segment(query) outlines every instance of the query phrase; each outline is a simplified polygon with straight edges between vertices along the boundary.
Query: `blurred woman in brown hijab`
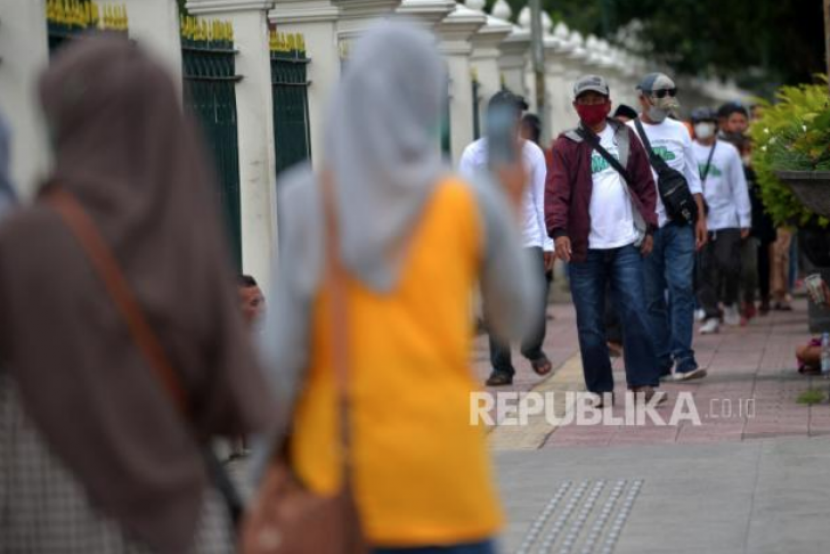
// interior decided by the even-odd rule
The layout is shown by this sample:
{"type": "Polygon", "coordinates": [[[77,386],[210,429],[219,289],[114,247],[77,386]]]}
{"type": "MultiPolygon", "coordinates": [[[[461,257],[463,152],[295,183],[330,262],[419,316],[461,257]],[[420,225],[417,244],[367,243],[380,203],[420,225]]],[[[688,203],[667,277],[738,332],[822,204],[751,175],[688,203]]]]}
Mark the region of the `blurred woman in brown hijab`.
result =
{"type": "Polygon", "coordinates": [[[250,434],[266,427],[270,416],[269,399],[238,310],[234,280],[213,194],[215,185],[191,124],[184,119],[171,78],[141,51],[124,40],[101,36],[84,39],[62,51],[40,81],[41,99],[55,149],[55,168],[37,203],[7,218],[0,233],[0,552],[131,552],[172,554],[233,551],[228,513],[205,470],[198,442],[217,436],[250,434]],[[190,421],[185,422],[148,364],[79,242],[44,197],[57,188],[74,198],[92,221],[123,272],[135,298],[183,384],[191,407],[190,421]]]}

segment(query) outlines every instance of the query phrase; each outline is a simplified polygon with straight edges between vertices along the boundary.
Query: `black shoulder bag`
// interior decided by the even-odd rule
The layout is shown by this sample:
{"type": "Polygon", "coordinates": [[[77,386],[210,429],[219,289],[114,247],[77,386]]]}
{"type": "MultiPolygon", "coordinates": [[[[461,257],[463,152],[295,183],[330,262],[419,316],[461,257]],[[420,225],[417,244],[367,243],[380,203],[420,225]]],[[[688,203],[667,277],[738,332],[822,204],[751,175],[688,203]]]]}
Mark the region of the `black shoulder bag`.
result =
{"type": "Polygon", "coordinates": [[[669,218],[680,224],[694,224],[699,217],[697,204],[689,188],[687,180],[683,174],[672,168],[660,157],[654,152],[641,122],[638,117],[635,121],[635,126],[648,154],[652,166],[657,174],[657,186],[659,194],[669,218]]]}

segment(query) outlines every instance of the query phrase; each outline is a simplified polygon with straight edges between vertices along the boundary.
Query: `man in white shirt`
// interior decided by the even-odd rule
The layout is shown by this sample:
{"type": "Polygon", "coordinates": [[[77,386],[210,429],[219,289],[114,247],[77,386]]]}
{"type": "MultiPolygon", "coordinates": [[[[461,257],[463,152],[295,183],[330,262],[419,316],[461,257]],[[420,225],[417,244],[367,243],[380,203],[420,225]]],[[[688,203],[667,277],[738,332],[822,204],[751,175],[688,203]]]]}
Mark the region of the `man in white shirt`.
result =
{"type": "Polygon", "coordinates": [[[716,333],[719,328],[720,312],[718,302],[722,301],[724,308],[724,320],[728,325],[737,326],[741,320],[738,306],[741,269],[741,243],[749,237],[751,225],[751,206],[742,162],[739,152],[732,144],[717,139],[717,114],[708,108],[700,108],[692,111],[691,118],[695,132],[693,150],[699,169],[708,212],[707,219],[709,239],[701,254],[699,273],[699,297],[706,319],[700,330],[702,334],[716,333]]]}
{"type": "MultiPolygon", "coordinates": [[[[546,234],[544,214],[544,194],[546,175],[546,161],[542,149],[532,142],[519,138],[522,111],[528,109],[524,99],[505,90],[493,95],[488,105],[488,111],[506,106],[515,110],[515,133],[528,178],[522,209],[521,224],[524,246],[527,250],[541,279],[553,262],[553,242],[546,234]]],[[[546,302],[541,302],[535,315],[531,332],[522,340],[521,354],[530,361],[533,369],[539,375],[548,375],[552,370],[552,365],[542,348],[546,330],[546,302]]],[[[490,356],[493,370],[486,383],[489,387],[511,385],[516,371],[512,365],[510,345],[502,342],[490,334],[490,356]]],[[[470,144],[462,154],[458,172],[468,180],[473,180],[478,174],[488,171],[488,149],[487,136],[470,144]]],[[[485,320],[487,310],[485,305],[485,320]]]]}
{"type": "Polygon", "coordinates": [[[553,160],[546,190],[547,231],[554,237],[557,257],[569,263],[571,290],[576,311],[579,343],[585,381],[588,391],[601,396],[600,406],[613,402],[614,382],[607,344],[604,320],[606,285],[610,284],[615,305],[621,323],[627,387],[649,402],[666,400],[654,390],[659,384],[658,367],[646,313],[643,268],[644,259],[651,251],[657,223],[655,212],[656,193],[646,153],[632,131],[622,123],[608,118],[612,106],[609,88],[605,79],[597,75],[586,75],[575,82],[573,106],[579,117],[579,127],[562,134],[553,145],[553,160]]]}
{"type": "MultiPolygon", "coordinates": [[[[662,73],[653,73],[646,76],[638,86],[641,118],[628,123],[635,130],[639,122],[655,154],[664,160],[668,166],[684,176],[697,204],[699,215],[695,224],[672,220],[667,213],[658,188],[657,211],[660,229],[655,233],[653,254],[645,261],[645,276],[648,314],[662,378],[670,378],[680,381],[704,377],[707,371],[698,366],[692,347],[695,299],[693,285],[695,254],[706,243],[707,235],[701,185],[690,134],[685,125],[667,116],[679,106],[676,99],[677,88],[672,79],[662,73]],[[670,301],[670,314],[666,294],[667,290],[670,301]],[[675,369],[673,378],[671,372],[673,365],[675,369]]],[[[658,183],[658,175],[652,162],[653,179],[658,183]]]]}

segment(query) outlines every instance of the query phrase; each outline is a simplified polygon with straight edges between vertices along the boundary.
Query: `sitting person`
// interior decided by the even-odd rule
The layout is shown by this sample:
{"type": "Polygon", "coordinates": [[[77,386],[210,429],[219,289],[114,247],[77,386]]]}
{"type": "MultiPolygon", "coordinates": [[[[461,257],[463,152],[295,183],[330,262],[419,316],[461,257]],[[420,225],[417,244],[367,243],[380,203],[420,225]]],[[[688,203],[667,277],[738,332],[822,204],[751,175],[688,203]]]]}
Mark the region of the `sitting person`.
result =
{"type": "MultiPolygon", "coordinates": [[[[805,375],[816,375],[821,374],[821,358],[822,342],[820,338],[813,338],[805,345],[799,346],[796,350],[796,355],[798,362],[798,372],[805,375]]],[[[826,281],[817,278],[817,284],[813,286],[808,285],[808,290],[811,301],[821,306],[830,308],[830,287],[826,281]]],[[[809,276],[807,282],[812,278],[809,276]]]]}

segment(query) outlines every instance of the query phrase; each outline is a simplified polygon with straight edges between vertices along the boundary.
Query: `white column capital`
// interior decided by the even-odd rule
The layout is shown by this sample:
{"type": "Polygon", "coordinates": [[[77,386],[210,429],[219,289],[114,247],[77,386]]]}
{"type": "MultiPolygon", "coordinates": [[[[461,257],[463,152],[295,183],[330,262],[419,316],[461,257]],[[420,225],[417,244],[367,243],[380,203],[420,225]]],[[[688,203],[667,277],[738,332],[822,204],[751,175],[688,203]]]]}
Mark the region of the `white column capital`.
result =
{"type": "Polygon", "coordinates": [[[391,13],[401,5],[401,0],[333,0],[333,4],[340,8],[341,17],[344,19],[356,19],[373,18],[391,13]]]}
{"type": "Polygon", "coordinates": [[[464,50],[469,53],[472,47],[470,42],[471,36],[478,32],[481,27],[486,24],[486,17],[483,13],[471,10],[462,4],[456,4],[455,8],[437,25],[436,30],[443,42],[463,43],[465,46],[464,50]]]}
{"type": "Polygon", "coordinates": [[[486,24],[479,29],[470,39],[473,45],[473,58],[495,58],[499,56],[499,46],[513,30],[509,23],[499,20],[491,16],[486,16],[486,24]]]}
{"type": "Polygon", "coordinates": [[[186,7],[189,13],[195,15],[216,15],[226,13],[252,11],[266,11],[274,8],[275,0],[187,0],[186,7]]]}
{"type": "Polygon", "coordinates": [[[435,26],[441,21],[451,12],[455,9],[456,2],[453,0],[403,0],[400,6],[397,10],[397,13],[418,21],[421,21],[430,26],[435,26]]]}
{"type": "Polygon", "coordinates": [[[340,17],[340,10],[329,0],[278,0],[275,4],[273,9],[269,14],[269,18],[270,22],[278,25],[283,24],[329,22],[334,22],[340,17]]]}

